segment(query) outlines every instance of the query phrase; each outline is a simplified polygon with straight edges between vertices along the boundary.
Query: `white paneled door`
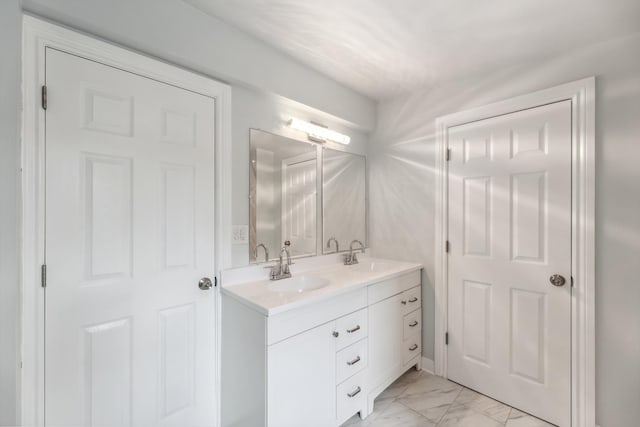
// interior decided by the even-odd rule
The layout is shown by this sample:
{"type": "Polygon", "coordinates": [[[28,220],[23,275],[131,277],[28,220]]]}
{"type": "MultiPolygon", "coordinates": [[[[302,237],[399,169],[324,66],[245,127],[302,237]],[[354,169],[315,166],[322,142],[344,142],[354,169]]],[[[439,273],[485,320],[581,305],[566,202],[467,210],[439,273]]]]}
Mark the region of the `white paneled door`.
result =
{"type": "Polygon", "coordinates": [[[214,275],[214,99],[49,48],[46,52],[46,77],[49,99],[46,115],[46,260],[48,268],[45,330],[45,422],[51,426],[211,426],[215,424],[215,292],[199,289],[200,278],[214,275]]]}
{"type": "Polygon", "coordinates": [[[298,156],[282,161],[282,235],[283,241],[289,240],[291,244],[291,255],[299,255],[316,253],[316,200],[317,196],[316,181],[317,163],[315,153],[298,156]]]}
{"type": "Polygon", "coordinates": [[[447,366],[449,379],[560,426],[570,426],[571,325],[571,104],[568,100],[448,128],[448,145],[450,149],[448,192],[449,201],[448,328],[447,366]]]}

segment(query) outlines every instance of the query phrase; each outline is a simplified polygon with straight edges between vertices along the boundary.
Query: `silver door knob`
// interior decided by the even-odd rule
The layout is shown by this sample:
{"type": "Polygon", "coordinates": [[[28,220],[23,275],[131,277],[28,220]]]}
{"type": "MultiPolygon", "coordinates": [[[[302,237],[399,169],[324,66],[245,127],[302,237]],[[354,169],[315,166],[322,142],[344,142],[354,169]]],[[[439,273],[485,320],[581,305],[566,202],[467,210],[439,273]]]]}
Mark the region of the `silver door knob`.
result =
{"type": "Polygon", "coordinates": [[[213,286],[211,279],[210,279],[207,277],[203,277],[199,282],[198,284],[200,289],[203,290],[208,290],[212,288],[213,286]]]}
{"type": "Polygon", "coordinates": [[[566,280],[563,276],[558,274],[553,274],[549,279],[552,285],[559,287],[563,286],[566,282],[566,280]]]}

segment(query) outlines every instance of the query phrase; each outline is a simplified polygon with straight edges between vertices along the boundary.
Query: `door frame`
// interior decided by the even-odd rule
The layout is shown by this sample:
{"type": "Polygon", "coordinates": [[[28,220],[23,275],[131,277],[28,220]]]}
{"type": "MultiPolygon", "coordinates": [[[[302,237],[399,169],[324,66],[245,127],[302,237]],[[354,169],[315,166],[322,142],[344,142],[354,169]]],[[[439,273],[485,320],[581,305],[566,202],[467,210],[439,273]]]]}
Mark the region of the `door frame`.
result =
{"type": "Polygon", "coordinates": [[[571,273],[574,283],[571,300],[571,427],[593,427],[595,423],[595,240],[594,227],[595,198],[595,78],[591,77],[502,101],[436,118],[436,128],[435,251],[435,373],[447,378],[447,347],[445,342],[448,314],[448,259],[445,246],[448,238],[448,165],[446,159],[446,149],[448,128],[459,125],[564,100],[570,100],[572,109],[572,162],[572,213],[572,250],[571,273]]]}
{"type": "MultiPolygon", "coordinates": [[[[19,425],[44,426],[44,306],[45,293],[41,285],[41,265],[45,264],[44,254],[45,161],[44,157],[45,115],[41,105],[41,89],[45,81],[45,48],[52,48],[207,96],[215,99],[215,195],[215,275],[228,265],[231,239],[231,204],[227,202],[231,194],[231,86],[203,75],[168,63],[28,15],[23,15],[23,104],[21,154],[21,259],[20,263],[21,315],[21,367],[19,392],[19,425]]],[[[217,322],[215,335],[216,347],[215,369],[216,409],[217,424],[220,425],[220,328],[221,316],[219,287],[214,289],[217,322]]]]}

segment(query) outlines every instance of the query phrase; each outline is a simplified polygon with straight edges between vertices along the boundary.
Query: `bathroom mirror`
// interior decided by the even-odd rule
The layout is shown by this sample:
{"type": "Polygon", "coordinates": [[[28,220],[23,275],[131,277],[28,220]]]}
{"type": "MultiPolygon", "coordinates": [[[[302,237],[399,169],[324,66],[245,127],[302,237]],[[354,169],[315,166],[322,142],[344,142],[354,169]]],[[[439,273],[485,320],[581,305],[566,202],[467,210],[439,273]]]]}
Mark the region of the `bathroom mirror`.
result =
{"type": "Polygon", "coordinates": [[[366,158],[356,154],[328,149],[323,149],[322,164],[322,205],[323,227],[323,254],[336,252],[337,248],[340,252],[349,250],[350,243],[354,240],[359,240],[363,245],[367,245],[366,176],[366,158]]]}
{"type": "Polygon", "coordinates": [[[249,258],[251,262],[263,262],[268,252],[268,259],[278,259],[280,251],[285,241],[290,241],[289,251],[292,257],[310,256],[317,254],[318,183],[316,178],[318,173],[318,148],[316,144],[303,142],[259,130],[254,129],[250,130],[250,191],[249,258]]]}

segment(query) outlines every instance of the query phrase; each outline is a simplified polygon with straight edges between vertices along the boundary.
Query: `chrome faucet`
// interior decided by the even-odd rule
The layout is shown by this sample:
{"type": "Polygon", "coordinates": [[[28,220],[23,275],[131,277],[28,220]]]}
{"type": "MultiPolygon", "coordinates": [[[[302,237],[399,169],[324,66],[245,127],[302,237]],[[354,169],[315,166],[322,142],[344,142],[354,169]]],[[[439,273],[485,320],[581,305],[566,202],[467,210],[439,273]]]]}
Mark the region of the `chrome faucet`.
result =
{"type": "Polygon", "coordinates": [[[339,251],[339,244],[336,238],[335,237],[331,237],[327,242],[327,249],[329,249],[331,245],[331,242],[334,241],[335,243],[336,248],[335,253],[338,253],[339,251]]]}
{"type": "Polygon", "coordinates": [[[351,265],[358,264],[357,253],[354,253],[353,249],[353,245],[355,244],[359,244],[360,246],[361,251],[364,255],[365,251],[365,247],[364,245],[361,241],[357,240],[353,240],[350,244],[350,248],[349,253],[345,255],[344,260],[344,264],[347,265],[351,265]]]}
{"type": "Polygon", "coordinates": [[[262,243],[261,243],[257,245],[256,246],[253,253],[257,263],[258,253],[258,248],[262,247],[264,249],[265,257],[265,262],[268,262],[269,260],[269,253],[267,247],[262,243]]]}
{"type": "Polygon", "coordinates": [[[279,259],[279,263],[275,265],[268,267],[271,268],[270,275],[270,280],[278,280],[292,277],[291,276],[290,268],[291,262],[290,253],[288,247],[291,244],[287,244],[288,240],[280,250],[279,259]],[[286,256],[286,262],[283,256],[283,252],[286,256]]]}

